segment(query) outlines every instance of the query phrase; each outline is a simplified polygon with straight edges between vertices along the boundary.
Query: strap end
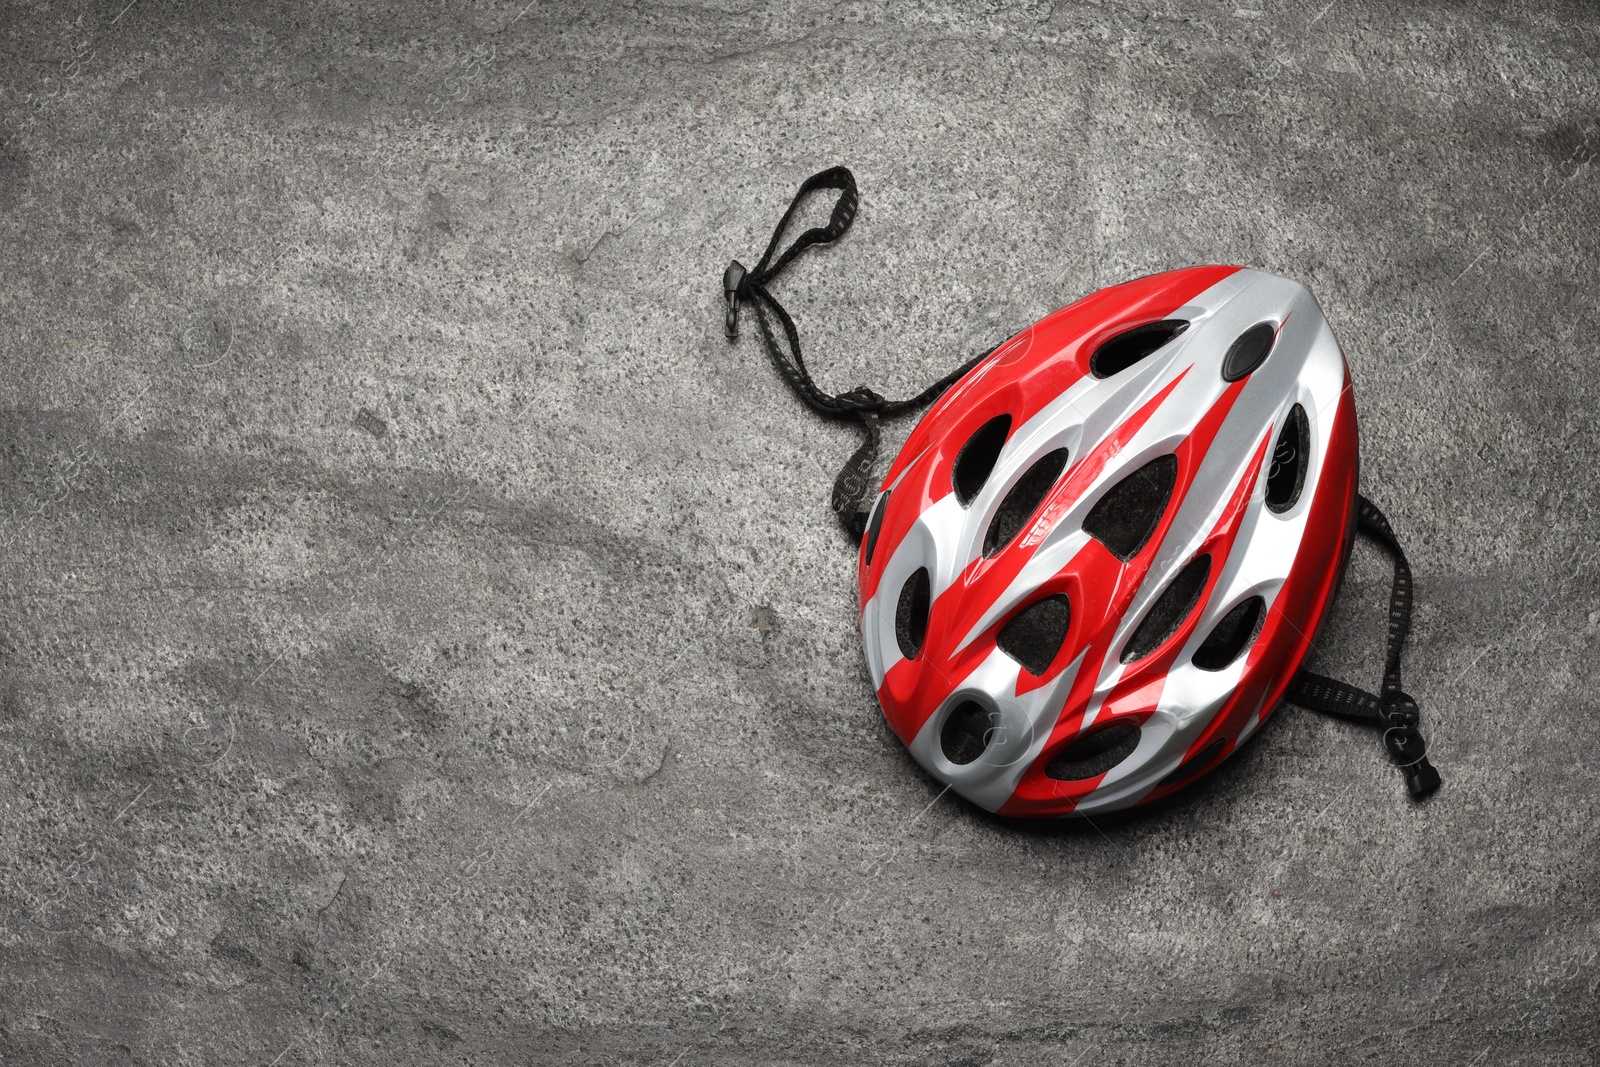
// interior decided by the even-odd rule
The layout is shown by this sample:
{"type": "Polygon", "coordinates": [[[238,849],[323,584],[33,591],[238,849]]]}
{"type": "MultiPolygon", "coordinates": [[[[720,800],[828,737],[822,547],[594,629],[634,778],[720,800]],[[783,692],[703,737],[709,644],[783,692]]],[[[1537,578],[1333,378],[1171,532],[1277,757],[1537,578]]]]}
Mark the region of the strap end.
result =
{"type": "Polygon", "coordinates": [[[1441,784],[1440,774],[1424,756],[1417,764],[1405,768],[1408,791],[1412,799],[1421,801],[1437,791],[1441,784]]]}
{"type": "Polygon", "coordinates": [[[726,334],[729,341],[738,339],[738,312],[740,291],[747,272],[745,267],[736,260],[731,260],[725,271],[723,282],[726,305],[726,334]]]}

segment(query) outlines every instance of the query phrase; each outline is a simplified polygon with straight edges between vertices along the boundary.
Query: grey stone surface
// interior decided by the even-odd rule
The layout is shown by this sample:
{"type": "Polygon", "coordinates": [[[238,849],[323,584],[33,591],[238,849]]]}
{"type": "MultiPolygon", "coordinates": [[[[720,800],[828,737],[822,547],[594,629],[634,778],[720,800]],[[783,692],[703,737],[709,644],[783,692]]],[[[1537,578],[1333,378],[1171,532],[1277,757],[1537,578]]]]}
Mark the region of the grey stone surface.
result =
{"type": "MultiPolygon", "coordinates": [[[[1592,1064],[1600,1041],[1597,791],[1596,306],[1600,21],[1591,5],[1227,3],[586,4],[515,0],[318,4],[4,0],[0,28],[0,1059],[8,1064],[1346,1064],[1592,1064]],[[1386,507],[1413,555],[1421,604],[1407,668],[1447,785],[1416,810],[1372,735],[1292,708],[1183,801],[1138,818],[1039,832],[999,823],[938,792],[881,724],[854,631],[853,555],[825,512],[829,481],[855,439],[794,402],[753,343],[723,340],[719,277],[728,256],[754,257],[799,179],[838,161],[854,167],[865,194],[857,230],[781,283],[825,382],[907,394],[972,350],[1099,285],[1190,262],[1245,262],[1301,279],[1316,291],[1347,348],[1360,404],[1364,488],[1386,507]]],[[[1363,549],[1314,663],[1374,684],[1388,581],[1382,556],[1363,549]]]]}

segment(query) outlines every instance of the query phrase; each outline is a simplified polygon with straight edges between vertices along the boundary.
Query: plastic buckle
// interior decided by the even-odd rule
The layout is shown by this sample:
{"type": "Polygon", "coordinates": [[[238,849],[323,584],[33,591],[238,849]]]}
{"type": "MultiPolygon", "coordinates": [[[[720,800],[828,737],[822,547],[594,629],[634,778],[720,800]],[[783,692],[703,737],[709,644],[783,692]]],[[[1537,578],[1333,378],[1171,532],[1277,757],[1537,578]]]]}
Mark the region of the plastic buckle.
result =
{"type": "Polygon", "coordinates": [[[1384,695],[1380,702],[1379,710],[1386,725],[1383,737],[1385,747],[1394,763],[1404,772],[1410,797],[1420,800],[1436,791],[1441,783],[1440,775],[1427,759],[1427,745],[1419,729],[1420,711],[1415,701],[1402,691],[1384,695]]]}
{"type": "Polygon", "coordinates": [[[1386,727],[1417,728],[1420,723],[1420,709],[1414,699],[1401,690],[1385,694],[1380,697],[1378,709],[1386,727]]]}
{"type": "Polygon", "coordinates": [[[729,340],[736,340],[738,336],[738,310],[739,292],[747,272],[745,267],[736,260],[732,260],[725,271],[724,278],[724,290],[727,307],[726,316],[726,333],[729,340]]]}

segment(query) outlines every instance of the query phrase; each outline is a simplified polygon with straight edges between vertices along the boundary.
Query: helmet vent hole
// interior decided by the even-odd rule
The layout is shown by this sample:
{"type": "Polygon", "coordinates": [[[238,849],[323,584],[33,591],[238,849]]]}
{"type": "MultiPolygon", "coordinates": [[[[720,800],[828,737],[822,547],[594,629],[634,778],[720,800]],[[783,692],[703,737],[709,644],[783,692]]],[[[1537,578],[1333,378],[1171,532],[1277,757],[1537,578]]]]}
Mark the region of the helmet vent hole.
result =
{"type": "Polygon", "coordinates": [[[1142,325],[1118,334],[1100,345],[1090,358],[1090,372],[1094,377],[1104,379],[1120,372],[1150,356],[1184,331],[1190,323],[1183,320],[1165,320],[1142,325]]]}
{"type": "Polygon", "coordinates": [[[1189,780],[1208,768],[1215,760],[1223,754],[1228,745],[1227,739],[1218,737],[1207,745],[1202,751],[1180,765],[1157,784],[1161,786],[1170,786],[1189,780]]]}
{"type": "Polygon", "coordinates": [[[880,494],[873,508],[868,523],[864,544],[864,562],[867,567],[871,565],[875,548],[881,529],[889,495],[886,491],[880,494]]]}
{"type": "Polygon", "coordinates": [[[1068,455],[1067,449],[1057,449],[1047,454],[1034,463],[1004,498],[986,533],[983,552],[986,557],[991,557],[1014,539],[1034,513],[1066,466],[1068,455]]]}
{"type": "Polygon", "coordinates": [[[1234,662],[1253,642],[1259,630],[1263,615],[1264,602],[1261,596],[1253,596],[1238,604],[1221,619],[1194,654],[1192,661],[1196,667],[1209,671],[1220,671],[1234,662]]]}
{"type": "Polygon", "coordinates": [[[988,421],[975,432],[961,449],[954,463],[952,475],[953,488],[962,506],[968,506],[984,485],[995,465],[1009,435],[1012,419],[1007,413],[988,421]]]}
{"type": "Polygon", "coordinates": [[[1129,640],[1121,656],[1122,663],[1130,663],[1149,655],[1171,638],[1194,610],[1209,577],[1210,557],[1204,554],[1197,557],[1183,568],[1156,600],[1129,640]]]}
{"type": "Polygon", "coordinates": [[[1177,458],[1169,454],[1151,461],[1107,491],[1089,512],[1083,523],[1083,529],[1123,561],[1130,560],[1144,547],[1159,525],[1176,482],[1177,458]]]}
{"type": "Polygon", "coordinates": [[[941,750],[947,760],[953,764],[962,765],[970,764],[979,758],[987,748],[990,740],[993,724],[991,712],[984,706],[970,700],[957,705],[946,717],[940,733],[941,750]]]}
{"type": "Polygon", "coordinates": [[[1285,420],[1275,445],[1267,479],[1265,497],[1267,508],[1276,513],[1283,513],[1291,509],[1300,497],[1308,467],[1310,434],[1307,417],[1302,406],[1296,403],[1285,420]]]}
{"type": "Polygon", "coordinates": [[[920,568],[907,579],[900,594],[896,615],[896,639],[903,655],[907,660],[916,658],[925,637],[930,606],[930,583],[927,568],[920,568]]]}
{"type": "Polygon", "coordinates": [[[1124,721],[1114,723],[1082,737],[1068,745],[1050,760],[1045,769],[1046,776],[1057,781],[1078,781],[1099,777],[1112,769],[1132,754],[1139,744],[1141,733],[1138,725],[1124,721]]]}
{"type": "Polygon", "coordinates": [[[1065,640],[1070,620],[1070,605],[1067,596],[1058,594],[1046,597],[1033,603],[1014,616],[1000,631],[997,637],[997,646],[1033,675],[1042,676],[1057,656],[1065,640]]]}
{"type": "Polygon", "coordinates": [[[1225,381],[1232,382],[1242,379],[1262,364],[1272,349],[1276,336],[1276,327],[1271,323],[1260,323],[1247,330],[1234,341],[1224,358],[1222,376],[1225,381]]]}

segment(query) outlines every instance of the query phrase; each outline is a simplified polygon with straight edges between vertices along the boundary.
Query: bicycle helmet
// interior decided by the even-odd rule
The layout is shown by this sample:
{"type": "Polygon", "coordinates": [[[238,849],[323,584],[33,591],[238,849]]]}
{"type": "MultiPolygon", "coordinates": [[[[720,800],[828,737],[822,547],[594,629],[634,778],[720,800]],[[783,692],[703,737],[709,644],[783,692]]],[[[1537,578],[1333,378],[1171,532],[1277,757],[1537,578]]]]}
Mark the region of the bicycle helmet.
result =
{"type": "Polygon", "coordinates": [[[1111,810],[1162,797],[1220,762],[1265,721],[1298,668],[1334,594],[1352,538],[1357,468],[1354,406],[1344,357],[1319,307],[1306,288],[1284,278],[1234,267],[1195,267],[1100,290],[1040,321],[1003,345],[949,390],[916,428],[887,472],[859,556],[861,627],[870,675],[891,727],[928,772],[983,808],[1006,814],[1046,815],[1111,810]]]}
{"type": "Polygon", "coordinates": [[[1342,351],[1315,298],[1295,281],[1238,266],[1205,266],[1169,271],[1096,291],[1034,324],[909,401],[891,403],[864,387],[831,398],[811,382],[792,322],[765,286],[806,245],[836,238],[855,216],[854,181],[838,167],[807,182],[754,272],[733,263],[724,279],[731,337],[741,297],[753,301],[770,356],[801,396],[824,414],[862,416],[870,436],[835,484],[834,507],[861,539],[858,562],[860,627],[871,684],[894,732],[928,773],[977,805],[1006,816],[1086,815],[1160,800],[1219,765],[1262,725],[1282,699],[1372,722],[1419,799],[1440,784],[1425,756],[1416,703],[1400,689],[1399,658],[1411,606],[1411,573],[1387,520],[1357,492],[1357,430],[1350,374],[1342,351]],[[1301,669],[1338,586],[1358,527],[1388,548],[1396,561],[1388,660],[1381,697],[1301,669]],[[877,440],[876,417],[906,410],[939,396],[888,468],[869,512],[864,507],[877,440]],[[801,198],[815,186],[844,190],[829,227],[808,231],[772,266],[774,248],[801,198]],[[766,316],[776,314],[790,346],[778,346],[766,316]]]}

